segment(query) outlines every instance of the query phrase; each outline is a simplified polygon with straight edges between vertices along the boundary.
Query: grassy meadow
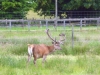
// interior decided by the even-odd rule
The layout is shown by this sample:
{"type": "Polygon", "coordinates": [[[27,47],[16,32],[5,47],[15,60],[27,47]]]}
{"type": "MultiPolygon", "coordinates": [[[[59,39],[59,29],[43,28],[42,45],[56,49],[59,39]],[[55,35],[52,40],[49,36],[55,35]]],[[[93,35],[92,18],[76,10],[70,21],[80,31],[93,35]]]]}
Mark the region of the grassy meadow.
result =
{"type": "Polygon", "coordinates": [[[43,43],[49,45],[51,45],[51,41],[48,37],[45,32],[45,28],[41,30],[38,27],[37,30],[29,31],[25,30],[25,31],[12,31],[1,29],[0,32],[0,75],[100,75],[100,30],[95,29],[95,28],[92,30],[88,30],[84,28],[82,31],[78,30],[77,31],[77,27],[75,28],[74,33],[74,46],[72,50],[71,35],[71,29],[70,27],[66,29],[68,30],[63,31],[61,30],[55,31],[57,30],[50,29],[50,34],[55,38],[59,39],[59,33],[65,32],[66,36],[66,40],[64,45],[62,45],[62,50],[57,51],[49,55],[48,56],[46,60],[48,61],[42,65],[41,61],[42,63],[42,59],[38,59],[37,61],[37,65],[35,66],[33,63],[33,57],[31,60],[29,64],[27,66],[27,44],[33,44],[31,43],[39,44],[43,43]]]}
{"type": "MultiPolygon", "coordinates": [[[[40,16],[38,13],[33,11],[34,10],[29,10],[27,14],[26,15],[27,19],[44,19],[44,16],[40,16]]],[[[46,19],[54,18],[54,16],[49,17],[51,16],[45,16],[46,19]]]]}

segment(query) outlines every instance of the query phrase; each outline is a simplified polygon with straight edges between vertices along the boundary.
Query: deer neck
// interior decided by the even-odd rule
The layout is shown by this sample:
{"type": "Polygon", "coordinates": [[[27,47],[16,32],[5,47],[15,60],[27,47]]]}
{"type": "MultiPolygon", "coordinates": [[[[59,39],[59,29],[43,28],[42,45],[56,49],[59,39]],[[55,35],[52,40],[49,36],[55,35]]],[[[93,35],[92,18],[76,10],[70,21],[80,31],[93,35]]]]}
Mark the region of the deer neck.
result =
{"type": "Polygon", "coordinates": [[[53,52],[55,49],[54,45],[50,46],[48,46],[48,48],[49,52],[53,52]]]}

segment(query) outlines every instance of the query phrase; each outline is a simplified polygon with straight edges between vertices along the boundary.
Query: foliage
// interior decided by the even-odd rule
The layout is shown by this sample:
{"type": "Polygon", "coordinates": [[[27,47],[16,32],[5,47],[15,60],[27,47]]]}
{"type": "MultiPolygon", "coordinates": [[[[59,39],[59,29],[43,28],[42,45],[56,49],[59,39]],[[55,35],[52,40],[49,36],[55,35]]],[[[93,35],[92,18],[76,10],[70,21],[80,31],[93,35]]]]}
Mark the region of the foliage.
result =
{"type": "MultiPolygon", "coordinates": [[[[87,11],[88,10],[100,10],[100,0],[58,0],[58,10],[61,11],[65,10],[63,11],[68,10],[83,10],[81,11],[85,10],[87,11]]],[[[36,4],[37,4],[35,8],[34,7],[35,11],[36,11],[41,15],[50,15],[54,14],[55,6],[55,1],[53,0],[47,0],[49,1],[45,0],[35,0],[36,4]]]]}
{"type": "Polygon", "coordinates": [[[65,4],[65,9],[70,10],[100,10],[100,0],[71,0],[69,3],[65,4]]]}
{"type": "Polygon", "coordinates": [[[50,15],[50,12],[49,11],[55,8],[53,7],[55,6],[54,3],[54,1],[50,0],[46,1],[48,0],[36,0],[35,3],[36,1],[36,6],[34,7],[34,11],[38,12],[39,15],[46,15],[44,16],[49,15],[50,15]]]}
{"type": "Polygon", "coordinates": [[[0,16],[3,16],[1,17],[0,18],[4,18],[2,19],[7,18],[11,18],[9,19],[14,18],[12,19],[20,18],[24,18],[27,11],[33,6],[33,2],[29,3],[29,1],[27,0],[0,0],[0,16]]]}

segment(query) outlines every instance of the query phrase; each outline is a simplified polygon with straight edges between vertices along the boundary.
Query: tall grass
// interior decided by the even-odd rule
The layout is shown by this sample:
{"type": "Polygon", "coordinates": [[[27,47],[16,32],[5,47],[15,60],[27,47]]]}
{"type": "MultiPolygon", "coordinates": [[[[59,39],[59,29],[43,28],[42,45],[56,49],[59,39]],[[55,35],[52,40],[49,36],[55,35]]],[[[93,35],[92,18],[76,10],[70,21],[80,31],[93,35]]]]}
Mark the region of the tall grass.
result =
{"type": "Polygon", "coordinates": [[[31,61],[27,66],[26,61],[26,57],[21,56],[5,55],[7,56],[2,55],[1,57],[0,55],[0,71],[1,69],[0,73],[1,75],[5,74],[6,75],[24,75],[22,74],[27,75],[27,74],[30,75],[34,74],[39,75],[52,75],[50,74],[55,75],[55,74],[58,75],[62,75],[60,74],[64,75],[68,74],[69,75],[73,75],[71,74],[77,75],[96,74],[96,75],[100,74],[100,67],[99,63],[100,61],[100,57],[98,60],[98,57],[94,56],[74,56],[74,58],[73,60],[73,56],[67,56],[69,57],[65,56],[61,57],[59,56],[55,56],[49,57],[48,55],[47,62],[48,63],[43,64],[41,63],[41,59],[37,61],[37,65],[35,67],[33,64],[32,59],[31,61]]]}
{"type": "MultiPolygon", "coordinates": [[[[48,38],[45,32],[43,31],[31,31],[33,32],[24,31],[16,32],[18,31],[13,32],[9,32],[5,31],[4,32],[0,32],[2,35],[0,36],[1,48],[1,49],[5,49],[6,50],[7,48],[7,53],[9,50],[9,53],[13,53],[19,55],[23,55],[27,53],[27,44],[39,44],[43,43],[49,45],[51,44],[51,40],[49,39],[48,38]],[[3,47],[7,46],[6,47],[6,48],[3,47]]],[[[99,55],[100,53],[100,48],[99,44],[100,46],[99,37],[98,39],[99,35],[99,32],[97,31],[91,32],[93,31],[77,32],[76,30],[74,37],[74,46],[72,50],[71,36],[71,32],[69,31],[67,31],[66,34],[67,35],[65,44],[63,45],[62,46],[62,50],[60,51],[55,52],[54,54],[62,54],[67,55],[71,54],[74,55],[81,54],[85,54],[90,53],[99,55]],[[95,36],[95,37],[93,36],[94,34],[95,36]]],[[[59,33],[62,31],[58,31],[56,32],[52,31],[50,32],[54,34],[50,34],[55,37],[59,35],[59,33]]],[[[56,38],[59,39],[58,37],[56,38]]]]}

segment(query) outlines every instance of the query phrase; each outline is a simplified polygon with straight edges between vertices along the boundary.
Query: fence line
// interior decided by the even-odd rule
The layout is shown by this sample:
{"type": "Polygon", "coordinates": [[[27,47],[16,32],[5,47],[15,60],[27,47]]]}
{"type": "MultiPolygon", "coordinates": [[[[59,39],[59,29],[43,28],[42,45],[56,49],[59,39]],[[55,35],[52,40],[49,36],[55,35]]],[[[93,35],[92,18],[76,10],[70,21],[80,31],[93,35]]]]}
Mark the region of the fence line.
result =
{"type": "MultiPolygon", "coordinates": [[[[60,11],[59,9],[58,14],[58,18],[62,19],[65,18],[85,18],[83,17],[88,18],[96,18],[100,16],[100,11],[74,11],[76,10],[72,11],[60,11]]],[[[2,12],[1,10],[0,15],[0,19],[24,19],[22,18],[26,19],[30,17],[28,17],[29,14],[25,12],[2,12]]],[[[55,11],[51,11],[53,10],[49,11],[49,14],[48,11],[42,11],[44,12],[48,14],[50,15],[48,16],[40,17],[43,19],[49,18],[50,19],[55,17],[54,14],[55,16],[55,11]]],[[[35,15],[31,15],[31,18],[37,18],[33,16],[35,15]]]]}
{"type": "MultiPolygon", "coordinates": [[[[34,20],[26,20],[26,19],[5,19],[5,20],[0,20],[0,27],[3,24],[4,24],[3,26],[8,25],[11,31],[12,26],[13,26],[13,23],[17,23],[17,24],[20,24],[23,25],[24,24],[27,25],[29,31],[30,30],[30,27],[32,23],[33,23],[33,25],[36,25],[36,26],[42,26],[44,24],[46,26],[46,29],[48,28],[49,24],[49,22],[52,23],[55,26],[55,21],[56,21],[56,19],[43,19],[41,20],[41,19],[40,20],[39,19],[38,20],[35,20],[35,19],[34,20]],[[34,22],[34,23],[33,22],[34,22]]],[[[86,21],[91,21],[92,22],[92,21],[95,21],[95,24],[96,24],[97,28],[97,30],[100,23],[100,18],[69,18],[69,19],[57,19],[57,25],[61,24],[62,27],[63,27],[64,30],[65,30],[65,27],[66,25],[72,25],[73,24],[73,25],[79,25],[80,26],[80,30],[82,30],[82,26],[87,24],[87,23],[86,21]]]]}

